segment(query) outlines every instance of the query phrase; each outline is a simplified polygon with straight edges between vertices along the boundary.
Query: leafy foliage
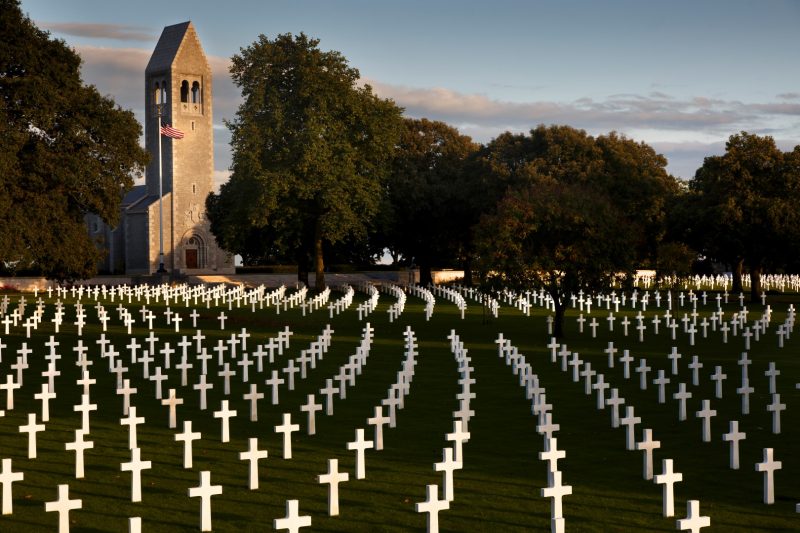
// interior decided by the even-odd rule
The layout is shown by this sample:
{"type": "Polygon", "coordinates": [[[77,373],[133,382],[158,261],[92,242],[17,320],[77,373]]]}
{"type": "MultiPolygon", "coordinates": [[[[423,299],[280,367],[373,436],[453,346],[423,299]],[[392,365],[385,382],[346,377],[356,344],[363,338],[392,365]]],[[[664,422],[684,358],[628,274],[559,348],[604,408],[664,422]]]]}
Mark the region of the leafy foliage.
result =
{"type": "Polygon", "coordinates": [[[233,163],[231,180],[222,187],[218,196],[212,195],[206,200],[212,229],[223,248],[238,252],[273,247],[277,253],[293,254],[303,266],[311,256],[315,262],[318,288],[324,286],[323,243],[334,244],[350,236],[365,237],[369,223],[378,211],[390,160],[397,140],[401,111],[393,102],[375,97],[369,85],[359,86],[359,74],[337,51],[323,52],[318,47],[319,41],[301,35],[283,34],[272,40],[263,35],[232,58],[231,75],[244,98],[235,119],[227,125],[232,133],[233,163]],[[272,243],[258,242],[259,236],[272,243]]]}
{"type": "Polygon", "coordinates": [[[556,309],[556,334],[560,336],[566,296],[579,291],[592,292],[606,288],[614,276],[629,272],[655,250],[663,229],[667,198],[680,188],[665,170],[666,160],[644,144],[636,143],[614,134],[596,139],[579,130],[564,126],[539,127],[528,136],[505,134],[489,146],[484,159],[507,189],[495,212],[483,218],[478,229],[478,246],[484,276],[496,276],[517,289],[544,288],[554,300],[556,309]]]}
{"type": "Polygon", "coordinates": [[[759,136],[743,132],[729,137],[724,155],[707,157],[690,184],[691,191],[688,223],[702,230],[694,232],[693,237],[697,245],[711,257],[732,265],[740,275],[743,263],[747,265],[756,282],[751,285],[753,298],[759,297],[761,290],[757,279],[764,266],[776,266],[795,256],[798,249],[798,226],[800,219],[800,149],[796,148],[793,152],[782,153],[770,136],[759,136]]]}
{"type": "Polygon", "coordinates": [[[0,137],[3,141],[0,145],[0,259],[7,267],[36,270],[49,277],[60,279],[88,277],[95,273],[100,253],[90,238],[83,218],[89,213],[97,214],[107,223],[113,224],[118,220],[121,197],[133,185],[132,174],[141,173],[148,155],[138,144],[141,128],[131,112],[120,109],[110,98],[101,96],[94,87],[84,85],[80,77],[80,57],[61,41],[52,39],[23,15],[17,0],[0,0],[0,137]]]}
{"type": "Polygon", "coordinates": [[[469,198],[474,196],[466,166],[469,156],[478,149],[469,137],[459,134],[456,129],[442,122],[406,118],[387,185],[386,202],[384,206],[383,233],[385,244],[396,256],[420,266],[421,272],[420,282],[424,285],[431,281],[431,266],[437,262],[449,262],[462,251],[469,236],[470,218],[477,222],[477,216],[470,212],[469,198]]]}

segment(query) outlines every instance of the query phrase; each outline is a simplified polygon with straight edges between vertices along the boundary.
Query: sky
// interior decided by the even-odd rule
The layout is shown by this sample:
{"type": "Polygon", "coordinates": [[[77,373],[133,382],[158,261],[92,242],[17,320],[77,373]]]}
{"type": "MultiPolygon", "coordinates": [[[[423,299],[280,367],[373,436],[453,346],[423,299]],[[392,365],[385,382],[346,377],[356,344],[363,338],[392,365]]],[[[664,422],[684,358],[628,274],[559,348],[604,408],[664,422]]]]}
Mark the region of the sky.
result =
{"type": "Polygon", "coordinates": [[[381,97],[393,99],[411,117],[445,121],[483,144],[505,131],[526,132],[539,124],[567,124],[597,136],[614,130],[635,140],[646,142],[668,158],[670,173],[690,180],[706,156],[723,153],[726,138],[740,131],[773,136],[784,151],[800,143],[800,0],[672,0],[668,2],[576,0],[529,1],[239,0],[215,2],[84,0],[21,0],[22,9],[36,24],[75,49],[83,57],[82,78],[143,119],[144,69],[164,26],[190,20],[194,23],[214,74],[215,181],[218,186],[230,173],[230,136],[222,120],[233,119],[241,96],[227,74],[231,57],[263,35],[271,38],[284,33],[304,33],[320,40],[320,49],[339,51],[381,97]]]}

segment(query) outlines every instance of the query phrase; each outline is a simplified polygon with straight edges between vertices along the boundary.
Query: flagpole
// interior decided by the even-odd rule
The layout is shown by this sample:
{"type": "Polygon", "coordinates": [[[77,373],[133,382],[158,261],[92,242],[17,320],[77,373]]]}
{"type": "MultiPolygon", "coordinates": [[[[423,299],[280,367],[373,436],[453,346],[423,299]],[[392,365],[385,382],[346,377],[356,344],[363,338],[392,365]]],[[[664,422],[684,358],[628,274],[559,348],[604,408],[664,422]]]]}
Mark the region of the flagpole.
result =
{"type": "Polygon", "coordinates": [[[164,266],[163,235],[163,209],[162,172],[162,144],[161,121],[163,103],[157,105],[158,128],[158,166],[159,188],[159,264],[158,273],[166,273],[164,266]]]}

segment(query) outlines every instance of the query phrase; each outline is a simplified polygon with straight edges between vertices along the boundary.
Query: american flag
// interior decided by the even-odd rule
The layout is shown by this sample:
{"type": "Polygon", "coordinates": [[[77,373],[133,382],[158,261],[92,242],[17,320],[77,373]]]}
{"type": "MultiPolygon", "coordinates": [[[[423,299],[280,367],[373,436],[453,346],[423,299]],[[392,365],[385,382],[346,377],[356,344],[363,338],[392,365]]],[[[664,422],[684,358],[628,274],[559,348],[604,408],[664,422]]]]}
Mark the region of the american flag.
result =
{"type": "Polygon", "coordinates": [[[175,128],[168,124],[161,125],[161,134],[168,137],[175,139],[182,139],[185,134],[181,131],[175,128]]]}

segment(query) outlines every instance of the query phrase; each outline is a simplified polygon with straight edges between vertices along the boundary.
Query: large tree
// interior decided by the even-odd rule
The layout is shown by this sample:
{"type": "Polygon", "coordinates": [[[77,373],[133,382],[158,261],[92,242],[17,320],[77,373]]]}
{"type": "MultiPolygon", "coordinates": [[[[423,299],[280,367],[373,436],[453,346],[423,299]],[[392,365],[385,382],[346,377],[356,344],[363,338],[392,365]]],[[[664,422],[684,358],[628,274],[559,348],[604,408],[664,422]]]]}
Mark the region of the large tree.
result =
{"type": "Polygon", "coordinates": [[[324,288],[324,248],[348,238],[364,236],[380,204],[385,180],[399,133],[401,110],[392,101],[378,98],[368,85],[360,85],[360,75],[339,52],[320,50],[318,40],[301,35],[283,34],[272,40],[263,35],[232,58],[231,73],[234,83],[241,89],[244,100],[228,127],[232,133],[233,164],[231,179],[221,187],[219,195],[210,195],[207,204],[212,230],[223,247],[233,252],[247,252],[242,247],[259,235],[274,242],[259,248],[273,248],[296,258],[301,276],[311,258],[315,267],[317,288],[324,288]]]}
{"type": "Polygon", "coordinates": [[[690,205],[687,211],[691,215],[692,235],[697,245],[707,254],[717,260],[731,265],[734,275],[734,292],[742,291],[741,275],[746,265],[751,273],[751,298],[755,300],[760,297],[761,289],[760,277],[764,267],[780,265],[797,251],[797,239],[800,226],[800,148],[785,154],[777,147],[772,137],[742,132],[729,137],[724,155],[707,157],[690,184],[690,205]]]}
{"type": "Polygon", "coordinates": [[[74,279],[93,275],[101,253],[89,235],[83,217],[92,212],[111,225],[117,222],[122,195],[134,184],[132,176],[142,171],[148,155],[137,143],[142,129],[131,112],[120,109],[111,99],[100,95],[95,87],[85,85],[80,76],[80,57],[62,41],[53,39],[22,14],[18,0],[0,0],[0,163],[0,261],[6,269],[33,269],[51,278],[74,279]]]}
{"type": "Polygon", "coordinates": [[[436,263],[455,263],[463,249],[471,222],[468,212],[470,196],[463,193],[471,188],[468,183],[469,175],[464,169],[468,158],[478,147],[469,137],[462,135],[454,128],[442,122],[419,119],[405,118],[387,187],[387,192],[382,222],[385,244],[396,258],[402,257],[420,267],[420,283],[424,285],[432,281],[431,268],[436,263]]]}
{"type": "Polygon", "coordinates": [[[526,135],[504,134],[488,145],[483,156],[484,164],[496,178],[493,192],[502,194],[495,210],[483,218],[477,229],[480,261],[484,276],[494,276],[519,289],[544,288],[554,300],[556,314],[556,334],[561,336],[563,317],[569,295],[581,290],[588,293],[606,289],[618,273],[626,274],[654,256],[664,230],[666,205],[669,197],[679,190],[677,183],[665,170],[666,160],[645,144],[635,142],[615,134],[593,138],[583,131],[566,126],[539,126],[526,135]]]}

